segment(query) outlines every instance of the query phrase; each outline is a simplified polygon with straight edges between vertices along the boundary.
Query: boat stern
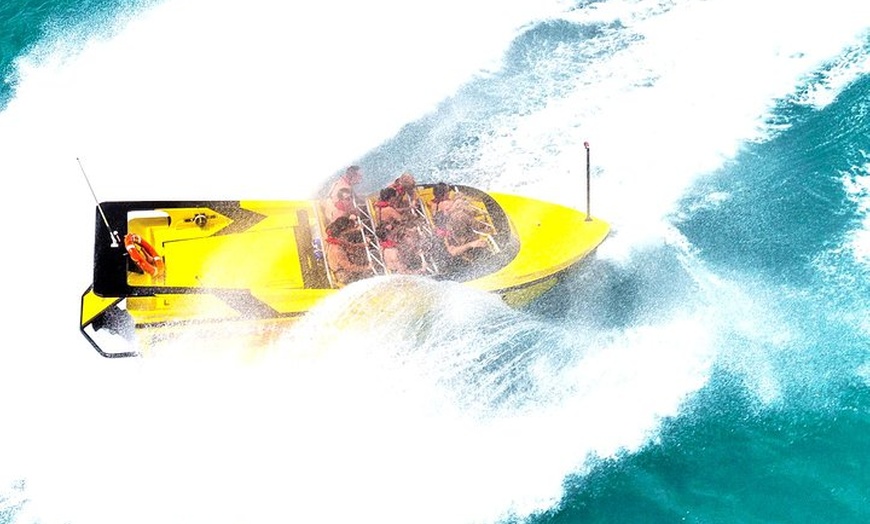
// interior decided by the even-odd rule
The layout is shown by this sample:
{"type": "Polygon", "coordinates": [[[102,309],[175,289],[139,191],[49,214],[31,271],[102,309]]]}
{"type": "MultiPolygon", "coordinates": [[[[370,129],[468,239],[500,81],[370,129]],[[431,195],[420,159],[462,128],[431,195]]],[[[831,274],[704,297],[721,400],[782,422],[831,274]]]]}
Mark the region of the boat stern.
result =
{"type": "Polygon", "coordinates": [[[93,287],[89,287],[83,294],[81,301],[80,330],[87,341],[103,356],[109,358],[139,356],[138,352],[134,350],[135,344],[135,328],[133,320],[125,308],[126,300],[122,298],[112,297],[101,297],[94,292],[93,287]]]}

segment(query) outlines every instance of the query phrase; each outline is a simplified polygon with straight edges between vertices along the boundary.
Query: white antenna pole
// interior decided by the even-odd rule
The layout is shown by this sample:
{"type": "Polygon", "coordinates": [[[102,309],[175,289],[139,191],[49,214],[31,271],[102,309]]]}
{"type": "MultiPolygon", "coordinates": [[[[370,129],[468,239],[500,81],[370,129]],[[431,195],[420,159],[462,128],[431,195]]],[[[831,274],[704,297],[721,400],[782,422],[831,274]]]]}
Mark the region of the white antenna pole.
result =
{"type": "Polygon", "coordinates": [[[584,144],[586,152],[586,204],[587,210],[586,217],[585,221],[592,221],[591,212],[591,184],[590,161],[590,145],[587,140],[584,144]]]}
{"type": "Polygon", "coordinates": [[[105,214],[82,165],[80,159],[77,157],[76,159],[96,204],[105,225],[109,233],[112,240],[111,247],[118,247],[119,243],[118,235],[117,231],[112,231],[105,214]]]}

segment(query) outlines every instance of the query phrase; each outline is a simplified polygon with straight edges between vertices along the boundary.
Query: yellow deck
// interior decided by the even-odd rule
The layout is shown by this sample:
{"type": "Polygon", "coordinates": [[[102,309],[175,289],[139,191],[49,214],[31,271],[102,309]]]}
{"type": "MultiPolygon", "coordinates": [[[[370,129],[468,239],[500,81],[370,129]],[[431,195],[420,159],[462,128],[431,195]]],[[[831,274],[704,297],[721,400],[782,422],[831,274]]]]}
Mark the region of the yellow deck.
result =
{"type": "Polygon", "coordinates": [[[479,289],[496,292],[530,284],[559,273],[583,259],[603,241],[609,232],[609,224],[599,219],[586,220],[586,214],[567,207],[518,196],[498,193],[489,193],[511,218],[511,222],[520,241],[520,250],[510,265],[484,277],[472,281],[468,284],[479,289]]]}

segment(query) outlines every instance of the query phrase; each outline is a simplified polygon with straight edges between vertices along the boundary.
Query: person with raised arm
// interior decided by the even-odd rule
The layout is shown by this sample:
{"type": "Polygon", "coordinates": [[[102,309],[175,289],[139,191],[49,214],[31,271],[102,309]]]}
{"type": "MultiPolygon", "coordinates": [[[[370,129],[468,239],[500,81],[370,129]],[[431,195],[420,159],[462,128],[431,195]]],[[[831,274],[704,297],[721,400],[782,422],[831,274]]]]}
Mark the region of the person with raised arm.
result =
{"type": "Polygon", "coordinates": [[[352,210],[356,208],[356,200],[355,187],[362,181],[363,173],[361,167],[353,164],[347,168],[344,174],[339,177],[332,185],[327,193],[327,197],[323,200],[323,209],[328,221],[331,221],[340,216],[353,214],[352,210]]]}

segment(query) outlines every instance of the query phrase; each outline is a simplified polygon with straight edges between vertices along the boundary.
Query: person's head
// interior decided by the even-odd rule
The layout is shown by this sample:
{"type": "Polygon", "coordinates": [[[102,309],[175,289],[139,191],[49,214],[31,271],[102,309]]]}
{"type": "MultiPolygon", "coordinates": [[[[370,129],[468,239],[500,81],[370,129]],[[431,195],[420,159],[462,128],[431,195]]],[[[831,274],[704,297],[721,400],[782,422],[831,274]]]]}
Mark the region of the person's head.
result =
{"type": "Polygon", "coordinates": [[[404,172],[398,179],[398,183],[403,189],[407,191],[412,189],[416,186],[416,182],[414,178],[410,172],[404,172]]]}
{"type": "Polygon", "coordinates": [[[436,200],[443,200],[447,198],[450,191],[449,186],[445,183],[441,182],[436,184],[433,188],[433,194],[436,200]]]}
{"type": "Polygon", "coordinates": [[[382,223],[378,225],[375,232],[377,237],[380,241],[386,241],[389,237],[391,232],[391,228],[389,224],[382,223]]]}
{"type": "Polygon", "coordinates": [[[397,191],[392,187],[386,187],[380,191],[379,197],[382,202],[391,202],[397,195],[397,191]]]}
{"type": "Polygon", "coordinates": [[[464,213],[454,213],[449,216],[447,223],[447,229],[453,237],[462,241],[465,242],[472,240],[477,237],[474,231],[474,221],[472,216],[464,213]]]}
{"type": "Polygon", "coordinates": [[[376,227],[375,232],[379,242],[397,242],[401,243],[406,231],[408,228],[402,226],[396,223],[381,223],[376,227]]]}
{"type": "Polygon", "coordinates": [[[338,237],[349,230],[356,226],[354,220],[347,216],[340,216],[328,225],[326,229],[328,235],[334,238],[338,237]]]}
{"type": "Polygon", "coordinates": [[[450,210],[450,215],[465,215],[473,218],[477,214],[477,210],[473,204],[461,195],[458,197],[454,198],[450,210]]]}
{"type": "Polygon", "coordinates": [[[420,234],[416,227],[402,227],[397,230],[395,236],[400,245],[409,250],[414,250],[418,248],[420,244],[420,234]]]}
{"type": "Polygon", "coordinates": [[[349,184],[354,185],[359,183],[362,179],[362,170],[360,166],[356,165],[352,165],[347,168],[344,176],[349,184]]]}
{"type": "Polygon", "coordinates": [[[342,188],[336,193],[336,197],[339,202],[349,203],[353,199],[352,192],[347,188],[342,188]]]}

